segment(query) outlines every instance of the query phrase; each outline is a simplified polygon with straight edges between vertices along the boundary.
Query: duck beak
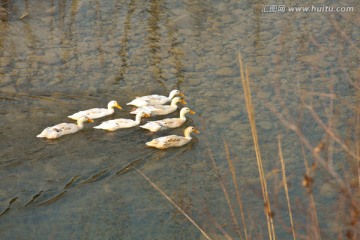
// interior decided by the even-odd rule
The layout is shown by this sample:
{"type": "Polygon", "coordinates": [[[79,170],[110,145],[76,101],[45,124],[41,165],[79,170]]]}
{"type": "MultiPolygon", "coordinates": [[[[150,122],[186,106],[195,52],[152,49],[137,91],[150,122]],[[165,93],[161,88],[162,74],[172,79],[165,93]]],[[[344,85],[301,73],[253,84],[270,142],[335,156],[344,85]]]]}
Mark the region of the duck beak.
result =
{"type": "Polygon", "coordinates": [[[148,118],[152,116],[150,114],[146,114],[145,112],[144,117],[144,118],[148,118]]]}
{"type": "Polygon", "coordinates": [[[92,118],[91,120],[90,118],[86,121],[91,123],[94,122],[92,118]]]}
{"type": "Polygon", "coordinates": [[[191,114],[195,114],[196,113],[192,110],[191,109],[189,113],[191,114]]]}
{"type": "Polygon", "coordinates": [[[121,110],[123,108],[118,104],[116,104],[115,107],[121,110]]]}
{"type": "Polygon", "coordinates": [[[179,93],[179,96],[184,97],[186,96],[182,93],[179,93]]]}
{"type": "Polygon", "coordinates": [[[199,130],[195,129],[192,131],[199,134],[201,132],[199,130]]]}
{"type": "Polygon", "coordinates": [[[185,100],[183,99],[181,99],[180,102],[181,103],[184,105],[186,105],[187,104],[185,100]]]}

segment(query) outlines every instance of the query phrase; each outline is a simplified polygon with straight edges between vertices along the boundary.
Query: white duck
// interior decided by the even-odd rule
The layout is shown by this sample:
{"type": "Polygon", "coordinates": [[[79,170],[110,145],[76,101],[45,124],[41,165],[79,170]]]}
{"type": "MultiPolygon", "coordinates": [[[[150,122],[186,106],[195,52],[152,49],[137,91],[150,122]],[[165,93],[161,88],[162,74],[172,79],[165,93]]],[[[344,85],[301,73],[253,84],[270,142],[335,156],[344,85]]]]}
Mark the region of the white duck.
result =
{"type": "Polygon", "coordinates": [[[77,120],[77,124],[69,123],[63,123],[50,127],[45,128],[37,137],[41,138],[45,138],[52,139],[58,138],[64,135],[73,133],[77,132],[83,128],[83,123],[86,122],[93,122],[93,120],[87,116],[83,116],[77,120]]]}
{"type": "Polygon", "coordinates": [[[146,143],[147,146],[156,148],[160,149],[164,149],[172,147],[179,147],[184,145],[188,143],[192,138],[190,134],[191,134],[191,132],[199,133],[199,131],[193,127],[191,126],[185,129],[184,133],[184,137],[182,136],[172,135],[161,137],[154,139],[151,141],[146,143]]]}
{"type": "Polygon", "coordinates": [[[82,111],[80,111],[72,115],[68,116],[70,118],[76,120],[83,116],[87,116],[92,119],[95,119],[100,118],[105,116],[110,115],[114,113],[114,107],[119,108],[117,109],[122,109],[120,105],[115,101],[113,100],[108,103],[107,108],[94,108],[82,111]]]}
{"type": "Polygon", "coordinates": [[[139,97],[126,104],[129,105],[131,105],[139,107],[143,106],[154,105],[161,105],[166,104],[166,103],[171,101],[176,95],[185,96],[178,90],[172,90],[169,95],[169,97],[158,95],[157,94],[139,97]]]}
{"type": "Polygon", "coordinates": [[[96,129],[102,129],[110,131],[114,131],[118,129],[125,128],[129,128],[134,127],[139,125],[142,117],[148,117],[148,115],[147,114],[143,112],[139,112],[136,116],[135,121],[131,119],[123,119],[125,118],[115,119],[111,120],[102,122],[100,125],[96,126],[93,127],[96,129]]]}
{"type": "Polygon", "coordinates": [[[168,118],[160,120],[154,121],[150,121],[145,124],[146,125],[139,126],[142,128],[147,129],[152,132],[157,132],[157,131],[166,129],[171,128],[175,128],[179,127],[184,123],[186,122],[186,118],[185,115],[186,113],[195,114],[195,112],[191,110],[187,107],[185,107],[181,109],[179,118],[168,118]]]}
{"type": "Polygon", "coordinates": [[[179,97],[176,97],[171,100],[171,105],[162,105],[146,106],[140,107],[137,109],[129,113],[132,114],[136,114],[141,111],[144,112],[150,116],[166,115],[171,113],[178,109],[177,103],[179,103],[179,102],[185,105],[186,103],[183,99],[179,97]]]}

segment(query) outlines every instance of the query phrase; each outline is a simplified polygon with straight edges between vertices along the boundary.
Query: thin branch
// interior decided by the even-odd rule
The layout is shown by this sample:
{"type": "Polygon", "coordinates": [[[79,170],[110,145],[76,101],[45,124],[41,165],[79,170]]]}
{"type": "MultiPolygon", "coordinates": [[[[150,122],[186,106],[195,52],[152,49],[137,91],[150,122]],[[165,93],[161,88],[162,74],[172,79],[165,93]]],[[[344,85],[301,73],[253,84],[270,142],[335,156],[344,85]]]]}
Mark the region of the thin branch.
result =
{"type": "Polygon", "coordinates": [[[216,164],[215,159],[213,155],[209,144],[206,138],[206,144],[208,149],[208,153],[210,158],[215,172],[218,177],[219,182],[223,191],[225,198],[229,208],[233,223],[234,223],[236,231],[238,233],[240,240],[242,237],[241,232],[239,226],[234,210],[231,203],[229,195],[224,183],[221,175],[220,174],[216,164]]]}
{"type": "Polygon", "coordinates": [[[358,155],[350,150],[342,140],[328,127],[325,124],[311,106],[307,106],[307,109],[309,109],[314,118],[319,125],[324,129],[327,134],[331,136],[333,140],[339,144],[344,150],[346,152],[355,159],[359,161],[360,159],[358,155]]]}
{"type": "Polygon", "coordinates": [[[211,240],[210,236],[190,217],[187,213],[183,210],[163,191],[153,182],[143,173],[138,169],[134,167],[133,167],[137,172],[149,182],[151,186],[155,189],[167,200],[177,209],[196,227],[204,236],[206,239],[211,240]]]}
{"type": "Polygon", "coordinates": [[[229,149],[227,144],[225,140],[223,140],[227,158],[229,166],[229,168],[231,173],[234,186],[236,194],[237,201],[239,206],[241,216],[243,224],[244,230],[245,239],[248,239],[247,231],[244,213],[243,206],[241,198],[241,196],[237,182],[236,172],[235,169],[234,164],[231,158],[230,157],[229,149]]]}
{"type": "MultiPolygon", "coordinates": [[[[309,214],[311,219],[310,225],[310,229],[314,234],[314,239],[321,239],[320,229],[319,227],[319,223],[316,206],[314,197],[311,187],[312,189],[313,180],[311,176],[312,174],[308,165],[305,153],[304,148],[302,148],[302,152],[306,171],[306,177],[305,177],[303,182],[303,186],[307,188],[307,192],[309,196],[310,202],[309,214]],[[315,222],[313,224],[312,220],[313,221],[315,222]]],[[[310,169],[313,170],[313,168],[310,169]]]]}
{"type": "Polygon", "coordinates": [[[238,57],[240,68],[240,74],[243,87],[246,104],[247,111],[250,124],[255,151],[259,174],[260,182],[261,184],[264,203],[265,212],[266,214],[269,238],[271,240],[276,239],[275,230],[273,222],[273,215],[268,195],[267,184],[262,164],[262,161],[260,149],[258,141],[258,137],[256,128],[255,119],[254,109],[252,104],[248,73],[246,65],[244,69],[243,65],[242,58],[240,53],[238,53],[238,57]]]}
{"type": "Polygon", "coordinates": [[[291,208],[289,196],[287,182],[285,168],[285,163],[283,157],[281,143],[281,138],[282,137],[278,136],[278,144],[279,156],[282,168],[283,182],[284,188],[286,195],[288,207],[289,214],[291,226],[292,233],[293,235],[293,239],[296,240],[296,234],[295,232],[293,220],[291,208]]]}
{"type": "MultiPolygon", "coordinates": [[[[295,132],[298,136],[300,140],[307,149],[312,152],[312,154],[316,162],[320,163],[323,168],[332,176],[338,185],[343,194],[348,198],[351,203],[351,206],[356,213],[360,212],[359,207],[352,195],[351,189],[347,182],[342,179],[336,171],[330,168],[326,160],[322,158],[318,151],[314,151],[315,149],[310,142],[305,136],[301,130],[294,124],[285,118],[273,107],[269,105],[268,106],[269,108],[274,114],[282,122],[285,127],[287,127],[295,132]]],[[[356,155],[352,157],[355,157],[358,159],[356,155]]]]}

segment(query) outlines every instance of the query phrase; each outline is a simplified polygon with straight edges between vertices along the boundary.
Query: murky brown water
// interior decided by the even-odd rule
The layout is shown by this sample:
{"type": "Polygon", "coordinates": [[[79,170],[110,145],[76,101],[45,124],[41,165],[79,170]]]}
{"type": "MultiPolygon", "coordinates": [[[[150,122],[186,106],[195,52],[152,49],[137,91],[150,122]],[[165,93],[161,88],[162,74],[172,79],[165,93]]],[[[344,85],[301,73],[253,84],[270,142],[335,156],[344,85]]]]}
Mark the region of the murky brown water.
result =
{"type": "MultiPolygon", "coordinates": [[[[295,225],[298,235],[311,238],[309,196],[300,183],[305,172],[303,150],[310,165],[313,161],[310,151],[305,148],[297,136],[285,128],[269,108],[274,107],[280,111],[286,108],[314,147],[323,139],[330,147],[332,143],[304,105],[311,104],[326,124],[331,118],[331,126],[352,151],[356,151],[360,88],[359,54],[360,20],[358,13],[359,3],[349,0],[340,5],[354,7],[354,12],[342,13],[263,13],[263,2],[215,1],[65,1],[0,1],[0,20],[0,166],[0,237],[6,239],[204,239],[199,231],[136,171],[134,166],[147,176],[167,194],[207,232],[215,239],[224,239],[225,234],[238,239],[237,231],[218,178],[208,154],[208,142],[235,211],[237,221],[242,225],[233,185],[226,158],[224,140],[228,143],[231,157],[234,161],[245,210],[247,229],[250,239],[263,239],[268,236],[253,144],[239,72],[238,53],[241,53],[250,71],[251,87],[264,166],[267,173],[277,235],[282,239],[290,239],[287,207],[282,186],[277,140],[278,134],[282,134],[283,152],[286,164],[295,225]],[[155,93],[166,94],[176,87],[185,93],[188,106],[195,111],[186,124],[198,127],[201,131],[188,146],[162,151],[146,148],[144,143],[157,136],[182,133],[184,127],[152,135],[139,128],[121,130],[111,133],[93,130],[89,123],[81,132],[52,141],[35,138],[44,128],[62,122],[72,122],[66,116],[78,111],[94,107],[105,107],[109,100],[117,100],[124,109],[105,119],[124,117],[132,118],[126,105],[134,96],[155,93]]],[[[332,177],[318,166],[313,190],[318,212],[319,225],[324,239],[332,238],[349,230],[349,211],[332,177]],[[338,211],[328,211],[339,207],[342,203],[345,208],[338,211]]],[[[337,143],[333,148],[325,147],[324,158],[333,159],[334,168],[353,188],[357,183],[356,163],[337,143]]],[[[330,6],[340,6],[336,1],[330,6]]]]}

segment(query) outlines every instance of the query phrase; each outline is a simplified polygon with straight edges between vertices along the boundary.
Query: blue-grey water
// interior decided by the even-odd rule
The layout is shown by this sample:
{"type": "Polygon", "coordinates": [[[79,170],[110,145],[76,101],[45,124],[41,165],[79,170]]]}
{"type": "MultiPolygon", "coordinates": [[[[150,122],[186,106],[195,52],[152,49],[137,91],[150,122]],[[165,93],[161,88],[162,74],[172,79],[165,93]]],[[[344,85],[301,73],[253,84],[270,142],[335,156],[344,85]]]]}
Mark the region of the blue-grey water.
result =
{"type": "MultiPolygon", "coordinates": [[[[359,100],[360,95],[359,44],[360,32],[359,3],[355,1],[326,1],[318,6],[354,7],[350,12],[268,12],[272,3],[265,1],[207,1],[203,0],[187,1],[108,1],[88,0],[34,1],[0,1],[0,239],[206,239],[199,230],[136,170],[144,174],[196,222],[213,239],[245,239],[243,224],[227,159],[225,141],[235,166],[237,182],[244,209],[245,223],[249,239],[267,239],[268,235],[258,171],[239,67],[239,52],[247,66],[260,148],[263,160],[278,239],[292,239],[278,151],[278,135],[282,135],[282,145],[295,228],[298,238],[313,239],[315,223],[311,197],[315,199],[319,230],[323,239],[330,239],[350,233],[359,237],[359,223],[351,226],[352,210],[333,177],[319,163],[311,175],[315,180],[310,194],[301,184],[306,171],[304,158],[310,169],[314,161],[311,152],[296,135],[279,121],[274,109],[298,126],[313,147],[323,142],[325,147],[320,154],[350,187],[355,201],[360,192],[356,160],[329,136],[306,107],[311,105],[320,118],[353,153],[359,152],[359,100]],[[183,127],[154,134],[137,127],[113,132],[95,131],[92,127],[104,120],[116,118],[133,118],[126,103],[138,96],[153,94],[167,95],[173,89],[182,90],[189,107],[195,111],[183,127]],[[117,100],[123,108],[110,116],[86,125],[82,131],[53,140],[35,138],[44,128],[62,122],[74,122],[66,117],[78,111],[96,107],[105,107],[110,100],[117,100]],[[182,135],[185,126],[196,126],[202,133],[193,135],[193,140],[184,147],[162,151],[146,147],[144,143],[156,137],[172,134],[182,135]],[[237,228],[222,187],[227,189],[230,204],[234,210],[237,228]]],[[[285,0],[284,6],[302,6],[285,0]]]]}

